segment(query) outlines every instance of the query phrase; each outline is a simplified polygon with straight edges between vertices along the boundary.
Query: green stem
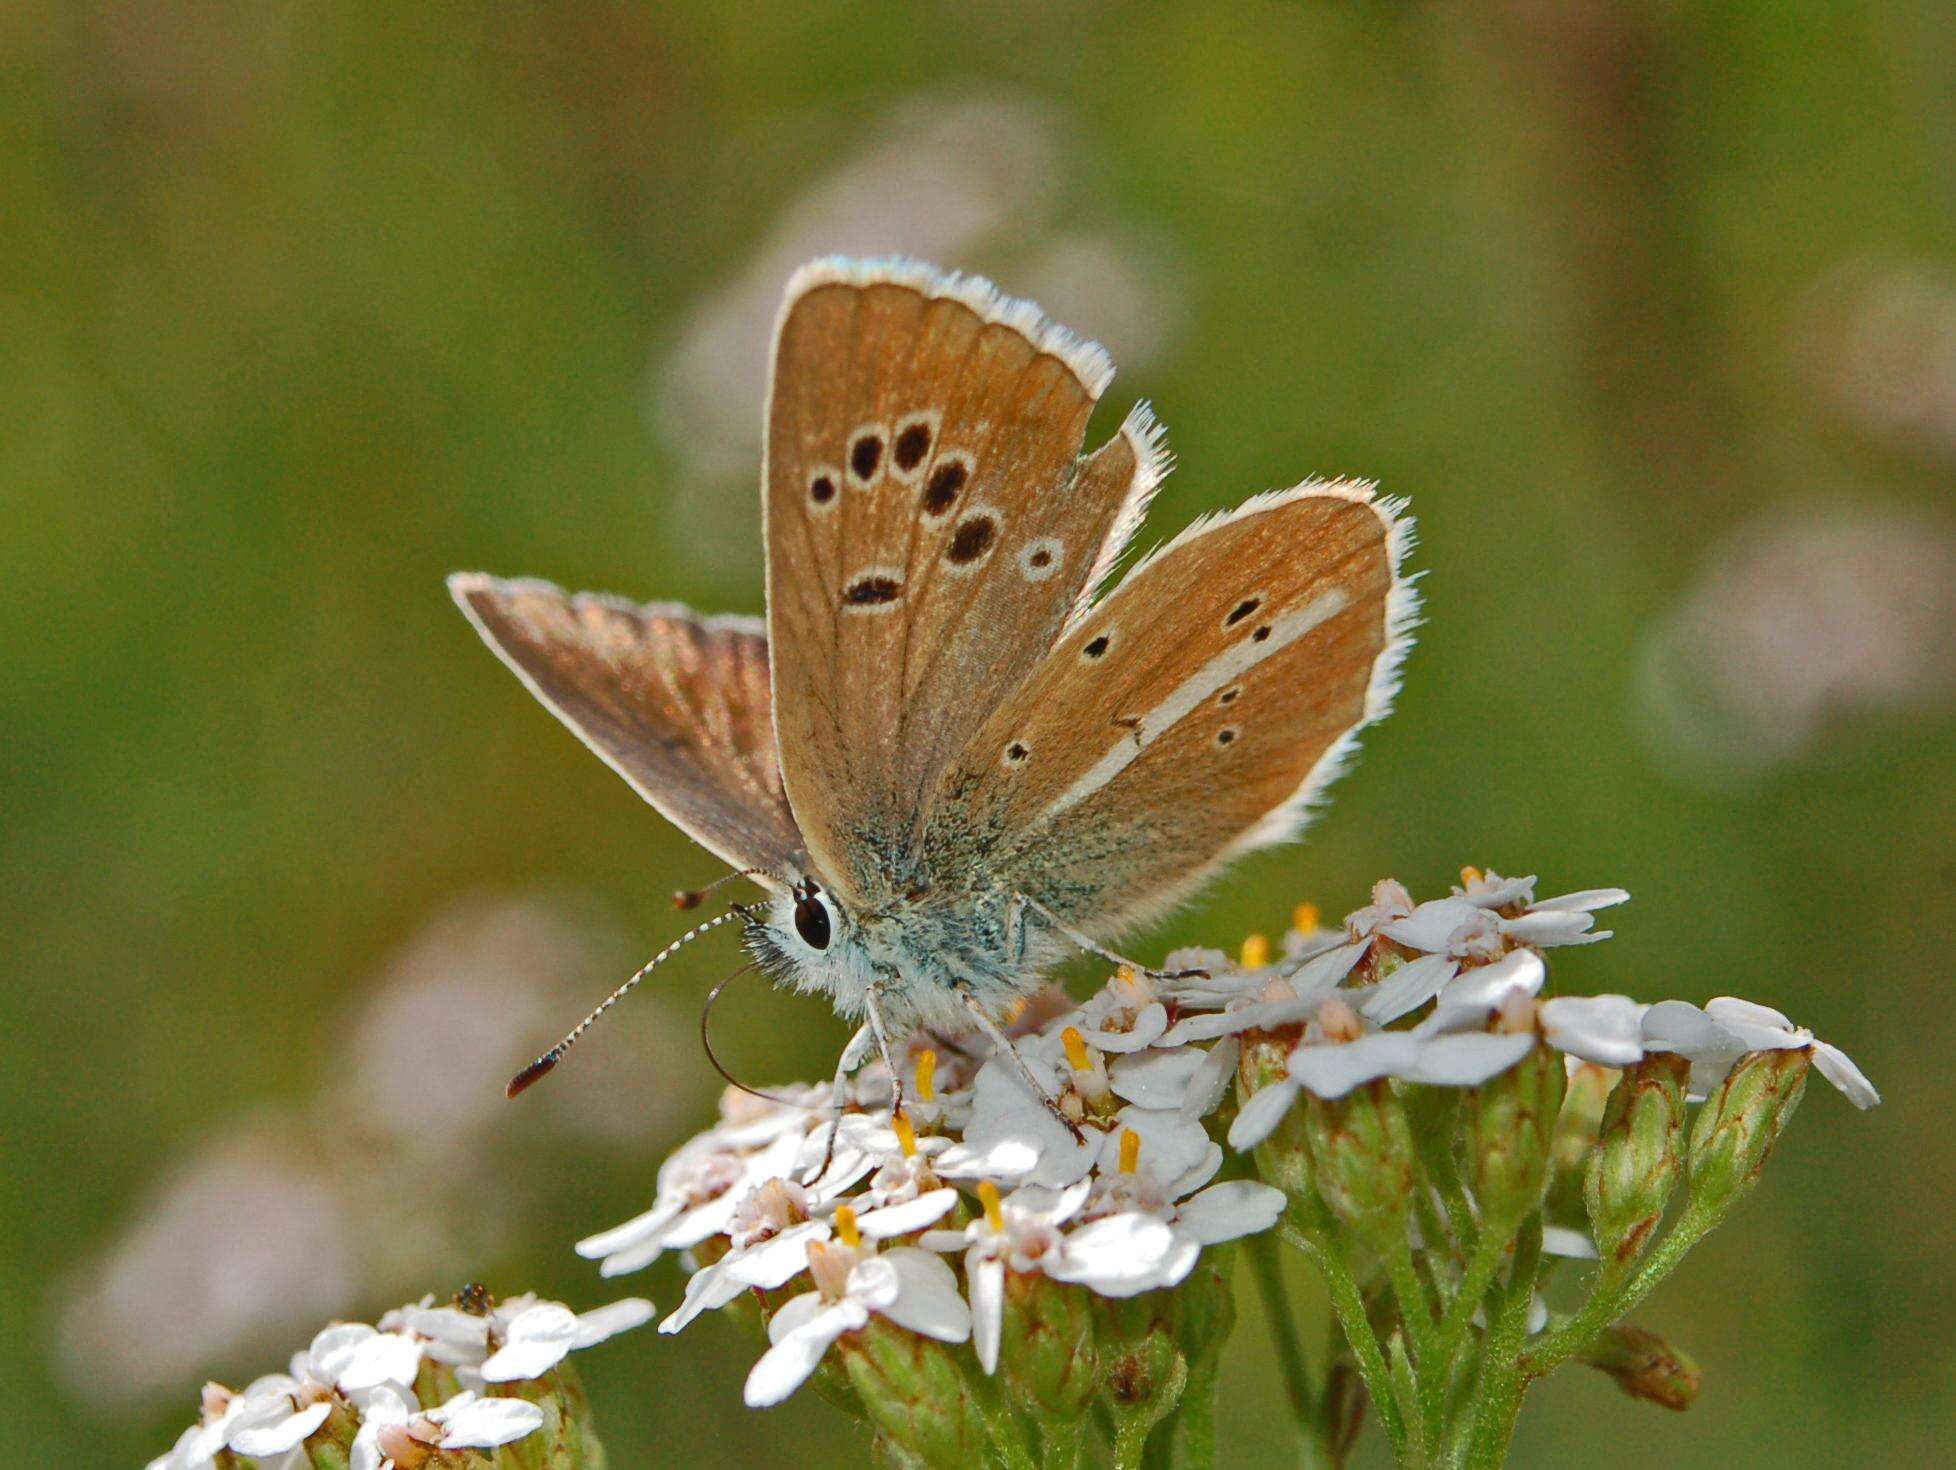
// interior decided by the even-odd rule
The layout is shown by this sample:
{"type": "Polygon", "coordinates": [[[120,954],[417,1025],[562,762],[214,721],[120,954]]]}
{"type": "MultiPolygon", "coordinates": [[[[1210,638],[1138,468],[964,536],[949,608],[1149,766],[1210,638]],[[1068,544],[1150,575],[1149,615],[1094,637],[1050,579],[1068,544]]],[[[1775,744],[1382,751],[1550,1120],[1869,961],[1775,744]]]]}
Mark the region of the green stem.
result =
{"type": "Polygon", "coordinates": [[[1413,1261],[1410,1246],[1401,1246],[1386,1257],[1388,1275],[1413,1352],[1404,1376],[1414,1398],[1405,1410],[1411,1423],[1417,1426],[1419,1443],[1427,1444],[1436,1437],[1443,1408],[1446,1377],[1439,1353],[1432,1298],[1413,1261]]]}
{"type": "Polygon", "coordinates": [[[1542,1226],[1539,1214],[1526,1221],[1517,1239],[1514,1260],[1500,1311],[1494,1320],[1484,1349],[1481,1382],[1473,1404],[1474,1428],[1467,1449],[1467,1470],[1501,1470],[1528,1380],[1521,1371],[1520,1360],[1541,1259],[1542,1226]]]}
{"type": "Polygon", "coordinates": [[[1328,1242],[1286,1221],[1280,1226],[1284,1239],[1314,1264],[1326,1282],[1334,1310],[1365,1388],[1398,1455],[1405,1447],[1406,1429],[1393,1393],[1391,1376],[1380,1342],[1371,1324],[1362,1294],[1346,1266],[1341,1252],[1328,1242]]]}
{"type": "Polygon", "coordinates": [[[1213,1358],[1208,1363],[1192,1369],[1180,1408],[1182,1423],[1183,1464],[1190,1470],[1212,1470],[1216,1460],[1216,1431],[1217,1363],[1213,1358]]]}
{"type": "Polygon", "coordinates": [[[1507,1252],[1513,1235],[1499,1236],[1491,1231],[1484,1235],[1467,1263],[1461,1280],[1440,1326],[1434,1364],[1443,1377],[1450,1377],[1453,1364],[1471,1324],[1473,1312],[1487,1292],[1507,1252]]]}
{"type": "Polygon", "coordinates": [[[1248,1240],[1248,1253],[1268,1322],[1286,1395],[1300,1431],[1308,1435],[1316,1426],[1318,1410],[1304,1350],[1282,1277],[1282,1266],[1275,1237],[1267,1231],[1248,1240]]]}
{"type": "Polygon", "coordinates": [[[1010,1470],[1038,1470],[1042,1461],[1034,1454],[1023,1425],[1012,1410],[996,1380],[988,1375],[974,1373],[967,1376],[973,1398],[988,1434],[992,1448],[999,1461],[1010,1470]]]}
{"type": "Polygon", "coordinates": [[[1618,1286],[1601,1285],[1579,1311],[1554,1330],[1523,1359],[1522,1368],[1528,1378],[1542,1377],[1590,1342],[1596,1334],[1634,1309],[1679,1263],[1685,1254],[1719,1223],[1725,1211],[1715,1208],[1699,1208],[1695,1201],[1688,1204],[1667,1236],[1634,1273],[1618,1286]]]}

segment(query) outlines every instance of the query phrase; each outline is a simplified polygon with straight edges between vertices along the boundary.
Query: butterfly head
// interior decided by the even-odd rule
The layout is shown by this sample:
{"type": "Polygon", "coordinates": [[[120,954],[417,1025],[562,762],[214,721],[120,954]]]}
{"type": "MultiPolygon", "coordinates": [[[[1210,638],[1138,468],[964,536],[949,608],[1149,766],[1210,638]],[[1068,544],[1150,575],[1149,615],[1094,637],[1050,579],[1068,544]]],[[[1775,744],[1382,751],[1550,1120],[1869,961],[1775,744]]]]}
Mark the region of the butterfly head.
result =
{"type": "Polygon", "coordinates": [[[875,976],[867,935],[863,926],[834,893],[811,877],[802,877],[776,896],[763,910],[751,911],[745,937],[746,946],[772,978],[799,991],[815,991],[831,995],[846,1013],[852,1013],[875,976]]]}

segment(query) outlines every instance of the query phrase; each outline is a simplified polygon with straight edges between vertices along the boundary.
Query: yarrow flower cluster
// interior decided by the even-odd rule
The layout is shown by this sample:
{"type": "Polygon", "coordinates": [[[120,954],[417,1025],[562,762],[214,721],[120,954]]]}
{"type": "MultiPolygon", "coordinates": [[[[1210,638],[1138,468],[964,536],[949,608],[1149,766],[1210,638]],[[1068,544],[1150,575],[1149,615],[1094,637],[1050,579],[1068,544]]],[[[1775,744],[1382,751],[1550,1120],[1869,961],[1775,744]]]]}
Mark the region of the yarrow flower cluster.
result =
{"type": "Polygon", "coordinates": [[[429,1297],[386,1313],[377,1324],[331,1323],[293,1357],[286,1372],[262,1376],[238,1391],[213,1382],[203,1389],[201,1417],[147,1470],[198,1470],[252,1463],[275,1470],[331,1465],[356,1470],[409,1470],[466,1465],[597,1467],[603,1459],[568,1355],[650,1320],[654,1310],[646,1300],[632,1297],[580,1315],[562,1304],[528,1295],[497,1302],[477,1287],[442,1305],[429,1297]]]}
{"type": "Polygon", "coordinates": [[[678,1252],[692,1274],[662,1333],[723,1307],[759,1315],[768,1343],[745,1383],[750,1406],[774,1405],[814,1378],[899,1455],[926,1465],[1070,1457],[1096,1416],[1112,1427],[1117,1462],[1128,1463],[1171,1412],[1194,1461],[1214,1452],[1214,1363],[1231,1322],[1227,1242],[1270,1234],[1299,1247],[1330,1279],[1347,1342],[1311,1410],[1334,1462],[1368,1396],[1403,1458],[1427,1464],[1450,1435],[1458,1449],[1534,1376],[1577,1352],[1646,1398],[1684,1398],[1682,1357],[1612,1325],[1656,1280],[1638,1264],[1659,1226],[1670,1181],[1688,1175],[1695,1201],[1678,1228],[1702,1235],[1752,1180],[1811,1065],[1863,1108],[1877,1095],[1844,1055],[1765,1007],[1724,997],[1703,1004],[1560,994],[1550,985],[1548,953],[1609,938],[1596,917],[1630,896],[1610,888],[1537,899],[1534,880],[1468,869],[1449,895],[1421,902],[1389,879],[1335,929],[1304,904],[1279,949],[1254,936],[1239,952],[1180,950],[1156,973],[1124,965],[1083,1005],[1045,993],[1012,1018],[1010,1056],[971,1040],[914,1035],[896,1049],[906,1109],[891,1114],[892,1079],[878,1062],[841,1086],[791,1085],[761,1097],[730,1089],[719,1121],[670,1156],[647,1211],[578,1245],[612,1277],[678,1252]],[[1596,1262],[1588,1305],[1558,1317],[1545,1291],[1556,1261],[1596,1262]],[[1685,1147],[1686,1105],[1705,1101],[1685,1147]]]}

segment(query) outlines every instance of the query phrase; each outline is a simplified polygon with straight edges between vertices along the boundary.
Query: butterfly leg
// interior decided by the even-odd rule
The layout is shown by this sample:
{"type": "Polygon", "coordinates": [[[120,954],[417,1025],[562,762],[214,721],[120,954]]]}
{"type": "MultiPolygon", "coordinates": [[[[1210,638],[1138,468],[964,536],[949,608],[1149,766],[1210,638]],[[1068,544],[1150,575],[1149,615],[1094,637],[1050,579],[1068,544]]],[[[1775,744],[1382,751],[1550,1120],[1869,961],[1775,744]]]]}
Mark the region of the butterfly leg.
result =
{"type": "Polygon", "coordinates": [[[1124,966],[1150,979],[1165,980],[1208,978],[1209,971],[1198,968],[1167,970],[1150,967],[1121,955],[1101,945],[1067,925],[1038,902],[1022,895],[1014,895],[1017,901],[1027,906],[1058,933],[1081,949],[1118,966],[1124,966]]]}
{"type": "Polygon", "coordinates": [[[1085,1142],[1085,1136],[1078,1123],[1064,1112],[1059,1103],[1033,1073],[1016,1047],[984,1009],[975,996],[961,987],[959,993],[976,1026],[992,1043],[997,1054],[1010,1058],[1034,1096],[1040,1098],[1052,1115],[1066,1126],[1077,1142],[1085,1142]]]}
{"type": "Polygon", "coordinates": [[[892,1118],[904,1112],[904,1097],[902,1077],[894,1058],[886,1025],[878,1003],[878,991],[872,986],[865,995],[865,1011],[880,1055],[891,1078],[891,1112],[892,1118]]]}
{"type": "Polygon", "coordinates": [[[862,1061],[872,1041],[871,1029],[866,1025],[856,1031],[841,1053],[833,1080],[828,1134],[821,1165],[807,1183],[812,1185],[825,1177],[833,1162],[841,1118],[846,1110],[846,1094],[849,1075],[862,1061]]]}

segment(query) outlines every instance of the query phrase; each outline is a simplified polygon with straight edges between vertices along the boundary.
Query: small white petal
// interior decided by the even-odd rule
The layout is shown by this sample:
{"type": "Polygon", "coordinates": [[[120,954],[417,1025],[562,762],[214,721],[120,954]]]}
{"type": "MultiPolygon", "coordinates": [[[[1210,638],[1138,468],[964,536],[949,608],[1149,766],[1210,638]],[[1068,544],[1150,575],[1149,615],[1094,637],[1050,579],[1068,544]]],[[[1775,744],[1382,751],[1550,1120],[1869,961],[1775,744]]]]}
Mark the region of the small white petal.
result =
{"type": "Polygon", "coordinates": [[[1270,1229],[1282,1215],[1286,1201],[1282,1191],[1255,1181],[1235,1180],[1213,1186],[1182,1202],[1177,1211],[1176,1225],[1204,1245],[1211,1245],[1270,1229]]]}
{"type": "Polygon", "coordinates": [[[505,1344],[480,1365],[481,1376],[488,1383],[505,1383],[540,1377],[555,1368],[571,1351],[578,1337],[577,1316],[560,1303],[542,1303],[522,1311],[509,1324],[505,1344]]]}
{"type": "Polygon", "coordinates": [[[935,1223],[954,1208],[958,1200],[958,1191],[947,1187],[923,1193],[912,1200],[864,1212],[856,1218],[862,1236],[871,1239],[886,1239],[923,1230],[935,1223]]]}
{"type": "Polygon", "coordinates": [[[1431,1085],[1457,1087],[1477,1086],[1510,1069],[1532,1050],[1536,1039],[1530,1034],[1496,1034],[1484,1032],[1465,1032],[1422,1040],[1414,1067],[1398,1075],[1431,1085]]]}
{"type": "Polygon", "coordinates": [[[330,1402],[323,1401],[293,1413],[288,1400],[283,1413],[248,1413],[235,1424],[227,1438],[227,1448],[238,1454],[256,1458],[284,1454],[298,1447],[324,1422],[331,1410],[330,1402]]]}
{"type": "Polygon", "coordinates": [[[655,1315],[653,1304],[645,1298],[631,1296],[578,1315],[575,1349],[584,1349],[602,1342],[622,1332],[634,1329],[649,1321],[655,1315]]]}
{"type": "Polygon", "coordinates": [[[813,1321],[828,1307],[819,1291],[811,1291],[793,1297],[779,1308],[768,1320],[766,1330],[771,1343],[778,1343],[791,1333],[813,1321]]]}
{"type": "Polygon", "coordinates": [[[422,1351],[420,1342],[410,1334],[390,1332],[373,1334],[354,1346],[343,1358],[341,1369],[335,1381],[341,1391],[351,1393],[391,1383],[406,1384],[413,1382],[420,1366],[422,1351]]]}
{"type": "Polygon", "coordinates": [[[1167,1222],[1151,1216],[1123,1213],[1090,1222],[1071,1233],[1058,1259],[1048,1263],[1047,1274],[1056,1280],[1084,1285],[1102,1296],[1125,1297],[1179,1282],[1192,1267],[1202,1248],[1192,1237],[1179,1237],[1167,1222]]]}
{"type": "Polygon", "coordinates": [[[1746,1050],[1744,1043],[1695,1005],[1678,1000],[1664,1000],[1651,1005],[1644,1014],[1641,1029],[1643,1043],[1648,1051],[1672,1052],[1693,1060],[1709,1057],[1734,1058],[1746,1050]]]}
{"type": "Polygon", "coordinates": [[[1707,1002],[1704,1009],[1713,1020],[1734,1034],[1748,1051],[1786,1049],[1805,1046],[1811,1041],[1811,1033],[1795,1027],[1783,1014],[1768,1007],[1734,997],[1717,997],[1707,1002]]]}
{"type": "Polygon", "coordinates": [[[1617,905],[1628,901],[1631,896],[1629,892],[1620,888],[1600,888],[1578,891],[1543,900],[1530,905],[1531,911],[1576,911],[1587,912],[1617,905]]]}
{"type": "Polygon", "coordinates": [[[845,1301],[819,1311],[795,1329],[777,1338],[753,1367],[744,1385],[743,1399],[750,1408],[767,1407],[785,1400],[812,1374],[829,1347],[846,1332],[862,1327],[869,1318],[861,1306],[845,1301]]]}
{"type": "Polygon", "coordinates": [[[1633,1066],[1643,1058],[1643,1018],[1648,1007],[1626,996],[1606,994],[1594,996],[1557,997],[1540,1004],[1539,1015],[1544,1039],[1561,1051],[1601,1065],[1619,1067],[1633,1066]]]}
{"type": "Polygon", "coordinates": [[[359,1347],[377,1335],[376,1329],[366,1323],[336,1323],[321,1330],[315,1337],[304,1355],[304,1371],[322,1384],[336,1384],[359,1347]]]}
{"type": "Polygon", "coordinates": [[[1005,1274],[1004,1261],[986,1255],[975,1248],[966,1256],[966,1271],[969,1290],[973,1345],[982,1369],[989,1375],[996,1371],[1001,1337],[1005,1274]]]}
{"type": "Polygon", "coordinates": [[[506,1397],[475,1398],[471,1394],[469,1401],[452,1408],[444,1406],[439,1420],[445,1432],[438,1446],[444,1450],[470,1448],[493,1449],[522,1439],[542,1426],[546,1418],[540,1407],[525,1400],[506,1397]]]}
{"type": "Polygon", "coordinates": [[[1380,933],[1410,948],[1426,951],[1445,951],[1452,935],[1462,926],[1476,921],[1484,911],[1480,906],[1465,899],[1449,897],[1420,904],[1407,916],[1385,925],[1380,933]]]}
{"type": "Polygon", "coordinates": [[[1812,1050],[1813,1066],[1856,1107],[1864,1110],[1879,1104],[1881,1097],[1870,1081],[1841,1049],[1828,1043],[1815,1041],[1812,1050]]]}
{"type": "Polygon", "coordinates": [[[1185,1117],[1205,1117],[1214,1111],[1228,1091],[1236,1073],[1241,1049],[1240,1040],[1232,1036],[1221,1039],[1205,1053],[1203,1062],[1190,1082],[1181,1104],[1181,1110],[1185,1117]]]}
{"type": "Polygon", "coordinates": [[[1590,1236],[1583,1230],[1560,1226],[1544,1225],[1542,1235],[1542,1249],[1545,1254],[1571,1259],[1593,1260],[1598,1258],[1598,1252],[1590,1236]]]}
{"type": "Polygon", "coordinates": [[[1301,998],[1311,998],[1330,991],[1343,981],[1362,959],[1371,946],[1370,939],[1342,944],[1316,954],[1285,976],[1301,998]]]}
{"type": "Polygon", "coordinates": [[[955,1271],[939,1256],[916,1248],[898,1248],[886,1252],[879,1258],[893,1268],[902,1286],[895,1300],[881,1308],[882,1314],[897,1325],[926,1337],[945,1342],[963,1342],[972,1334],[972,1315],[958,1289],[955,1271]]]}
{"type": "Polygon", "coordinates": [[[1285,1080],[1268,1085],[1251,1095],[1243,1104],[1228,1133],[1228,1144],[1239,1151],[1247,1151],[1266,1139],[1296,1101],[1300,1089],[1296,1083],[1285,1080]]]}
{"type": "Polygon", "coordinates": [[[657,1239],[681,1212],[683,1207],[678,1201],[663,1201],[620,1225],[587,1237],[577,1242],[574,1248],[577,1254],[587,1259],[601,1259],[657,1239]]]}
{"type": "Polygon", "coordinates": [[[1529,949],[1518,949],[1489,964],[1468,967],[1446,984],[1441,995],[1441,1003],[1448,1006],[1497,1008],[1509,995],[1518,994],[1531,997],[1539,993],[1546,979],[1546,967],[1540,955],[1529,949]]]}
{"type": "Polygon", "coordinates": [[[1388,1075],[1401,1075],[1418,1064],[1421,1042],[1409,1033],[1380,1032],[1367,1035],[1348,1043],[1323,1043],[1302,1045],[1291,1054],[1290,1075],[1307,1090],[1322,1098],[1333,1099],[1344,1096],[1358,1086],[1388,1075]]]}
{"type": "Polygon", "coordinates": [[[1178,1109],[1186,1096],[1191,1082],[1204,1063],[1207,1053],[1195,1048],[1178,1047],[1170,1050],[1152,1050],[1120,1057],[1109,1067],[1108,1076],[1112,1091],[1127,1101],[1151,1108],[1178,1109]]]}
{"type": "Polygon", "coordinates": [[[1457,962],[1445,954],[1426,954],[1402,966],[1370,990],[1359,1006],[1360,1013],[1377,1026],[1386,1026],[1436,997],[1457,971],[1457,962]]]}
{"type": "Polygon", "coordinates": [[[1151,1002],[1136,1015],[1128,1029],[1119,1031],[1090,1027],[1081,1027],[1083,1039],[1103,1052],[1116,1053],[1136,1052],[1153,1045],[1168,1028],[1166,1009],[1160,1002],[1151,1002]]]}
{"type": "Polygon", "coordinates": [[[1581,912],[1537,910],[1512,919],[1503,919],[1499,925],[1501,933],[1513,940],[1530,945],[1543,947],[1595,943],[1611,937],[1611,931],[1595,931],[1593,915],[1581,912]]]}

